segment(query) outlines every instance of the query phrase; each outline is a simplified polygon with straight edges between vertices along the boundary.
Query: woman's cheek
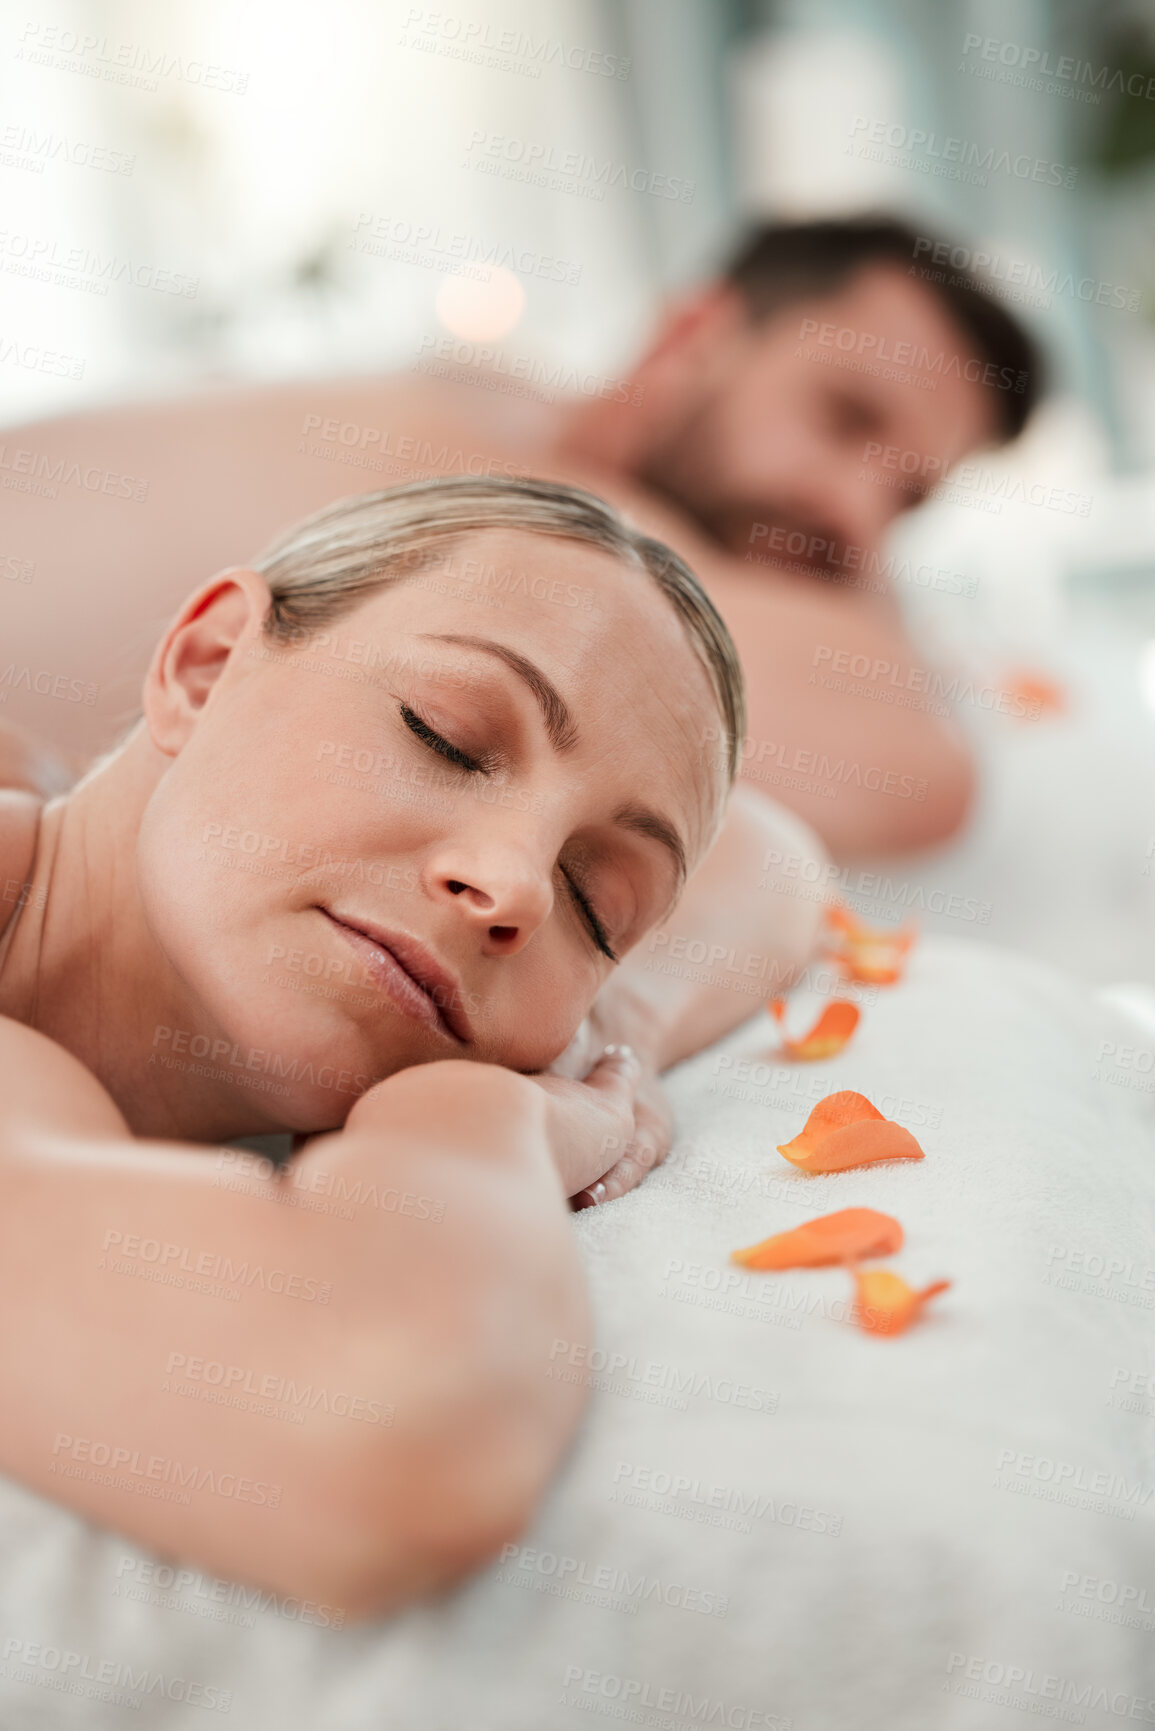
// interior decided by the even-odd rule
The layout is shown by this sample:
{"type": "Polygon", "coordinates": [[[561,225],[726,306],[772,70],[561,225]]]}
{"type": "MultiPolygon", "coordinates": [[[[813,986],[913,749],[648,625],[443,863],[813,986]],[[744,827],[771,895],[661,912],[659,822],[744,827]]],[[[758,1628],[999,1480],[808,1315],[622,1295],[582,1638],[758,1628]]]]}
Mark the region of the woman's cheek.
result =
{"type": "Polygon", "coordinates": [[[519,1069],[541,1069],[552,1063],[570,1044],[591,1007],[602,983],[595,969],[559,965],[543,967],[533,978],[515,989],[508,1013],[509,1055],[497,1060],[519,1069]]]}

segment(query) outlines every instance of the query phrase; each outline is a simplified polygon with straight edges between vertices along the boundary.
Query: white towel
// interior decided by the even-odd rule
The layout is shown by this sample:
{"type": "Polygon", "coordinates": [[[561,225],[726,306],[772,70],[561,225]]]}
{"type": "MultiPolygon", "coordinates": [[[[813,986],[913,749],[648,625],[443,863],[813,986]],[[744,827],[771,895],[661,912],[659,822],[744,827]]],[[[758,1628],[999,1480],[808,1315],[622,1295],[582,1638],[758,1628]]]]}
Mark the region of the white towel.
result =
{"type": "MultiPolygon", "coordinates": [[[[907,981],[877,995],[848,1051],[821,1066],[790,1066],[774,1056],[775,1030],[763,1015],[671,1078],[679,1138],[665,1167],[625,1200],[575,1216],[597,1312],[596,1394],[525,1545],[451,1595],[372,1628],[309,1627],[282,1610],[245,1610],[203,1578],[166,1593],[149,1580],[150,1559],[12,1485],[0,1484],[0,1724],[178,1727],[211,1722],[155,1687],[141,1714],[62,1690],[60,1651],[228,1693],[229,1722],[260,1731],[565,1731],[604,1719],[657,1728],[792,1725],[803,1731],[980,1731],[1042,1717],[1095,1727],[1155,1721],[1155,1170],[1152,1039],[1045,966],[987,946],[931,937],[915,950],[907,981]],[[917,1285],[941,1275],[954,1283],[905,1336],[870,1337],[848,1320],[849,1276],[838,1268],[759,1276],[728,1264],[729,1251],[824,1212],[861,1204],[897,1215],[908,1241],[888,1263],[917,1285]],[[776,1154],[822,1093],[855,1087],[915,1133],[925,1161],[807,1179],[776,1154]]],[[[580,1354],[560,1343],[553,1368],[581,1376],[580,1354]]]]}

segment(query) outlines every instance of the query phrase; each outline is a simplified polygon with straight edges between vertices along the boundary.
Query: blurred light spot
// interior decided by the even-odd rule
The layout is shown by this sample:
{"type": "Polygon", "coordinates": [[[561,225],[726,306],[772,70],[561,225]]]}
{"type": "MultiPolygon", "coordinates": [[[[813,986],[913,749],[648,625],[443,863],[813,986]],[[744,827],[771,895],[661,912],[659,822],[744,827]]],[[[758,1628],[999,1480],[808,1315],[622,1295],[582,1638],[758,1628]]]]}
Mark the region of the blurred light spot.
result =
{"type": "Polygon", "coordinates": [[[1155,710],[1155,640],[1150,640],[1143,647],[1140,659],[1140,687],[1143,700],[1148,709],[1155,710]]]}
{"type": "Polygon", "coordinates": [[[525,306],[526,296],[520,280],[503,266],[490,267],[485,281],[462,274],[447,276],[436,296],[436,311],[441,322],[454,336],[471,341],[491,340],[505,336],[517,325],[525,306]]]}

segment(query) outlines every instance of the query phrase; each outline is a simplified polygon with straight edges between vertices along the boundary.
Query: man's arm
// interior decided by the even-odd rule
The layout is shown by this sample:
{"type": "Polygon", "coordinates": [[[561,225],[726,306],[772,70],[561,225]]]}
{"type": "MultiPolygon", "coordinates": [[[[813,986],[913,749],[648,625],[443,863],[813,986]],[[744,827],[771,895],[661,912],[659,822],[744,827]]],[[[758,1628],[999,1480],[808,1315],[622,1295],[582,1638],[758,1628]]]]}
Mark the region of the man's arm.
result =
{"type": "Polygon", "coordinates": [[[589,1338],[584,1285],[549,1141],[549,1101],[532,1083],[498,1067],[447,1062],[401,1073],[358,1101],[345,1132],[312,1140],[284,1176],[235,1151],[132,1142],[106,1093],[71,1056],[28,1028],[0,1020],[0,1375],[6,1394],[0,1432],[0,1468],[44,1495],[153,1548],[213,1571],[364,1614],[386,1610],[458,1578],[523,1529],[575,1425],[585,1391],[547,1375],[551,1344],[589,1338]]]}
{"type": "Polygon", "coordinates": [[[933,668],[907,636],[899,620],[818,582],[769,572],[765,594],[741,568],[724,574],[706,567],[700,572],[739,646],[749,685],[749,730],[742,779],[772,795],[813,826],[836,858],[897,855],[945,843],[958,831],[968,816],[976,791],[976,768],[964,733],[931,696],[933,668]]]}
{"type": "Polygon", "coordinates": [[[835,858],[897,854],[937,845],[954,835],[968,815],[976,790],[975,766],[964,734],[933,697],[933,670],[907,634],[895,601],[739,559],[718,549],[668,506],[613,477],[590,470],[577,479],[614,502],[646,531],[663,539],[685,558],[707,589],[734,637],[747,678],[748,728],[742,780],[786,806],[812,827],[835,858]]]}

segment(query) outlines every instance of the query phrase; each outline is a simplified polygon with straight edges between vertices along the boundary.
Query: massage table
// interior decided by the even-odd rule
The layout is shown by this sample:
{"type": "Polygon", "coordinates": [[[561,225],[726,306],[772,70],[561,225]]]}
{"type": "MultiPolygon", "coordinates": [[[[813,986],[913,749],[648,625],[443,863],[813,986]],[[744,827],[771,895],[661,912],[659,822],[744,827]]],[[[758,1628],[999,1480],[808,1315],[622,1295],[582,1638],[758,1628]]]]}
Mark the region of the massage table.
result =
{"type": "MultiPolygon", "coordinates": [[[[572,1217],[596,1312],[594,1351],[555,1341],[549,1373],[591,1380],[590,1406],[530,1530],[455,1591],[372,1625],[342,1626],[334,1608],[284,1602],[164,1562],[7,1481],[0,1482],[0,1724],[17,1731],[140,1724],[175,1731],[219,1714],[251,1731],[566,1731],[604,1720],[662,1728],[788,1726],[804,1731],[986,1731],[1040,1717],[1093,1727],[1155,1722],[1155,1028],[1132,1003],[978,938],[928,934],[915,947],[901,983],[859,990],[863,1019],[845,1051],[821,1063],[790,1063],[765,1011],[670,1075],[677,1138],[665,1165],[625,1199],[572,1217]],[[756,1274],[729,1261],[731,1251],[835,1209],[859,1205],[897,1216],[907,1243],[886,1262],[917,1286],[940,1276],[952,1282],[905,1334],[882,1338],[856,1325],[850,1275],[842,1267],[756,1274]],[[916,1136],[925,1159],[807,1177],[777,1153],[823,1094],[856,1089],[916,1136]]],[[[789,1024],[800,1027],[821,1008],[817,972],[791,997],[789,1024]]]]}

